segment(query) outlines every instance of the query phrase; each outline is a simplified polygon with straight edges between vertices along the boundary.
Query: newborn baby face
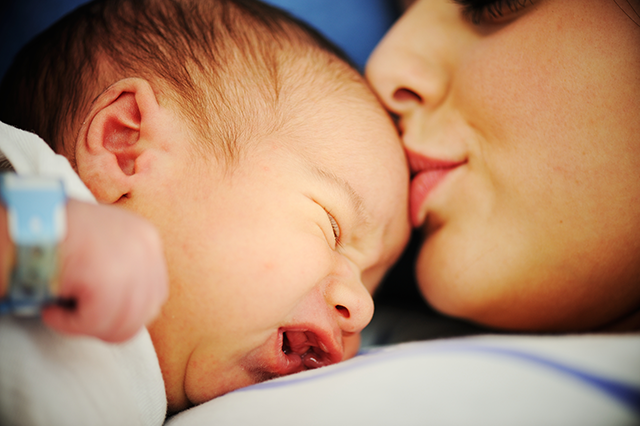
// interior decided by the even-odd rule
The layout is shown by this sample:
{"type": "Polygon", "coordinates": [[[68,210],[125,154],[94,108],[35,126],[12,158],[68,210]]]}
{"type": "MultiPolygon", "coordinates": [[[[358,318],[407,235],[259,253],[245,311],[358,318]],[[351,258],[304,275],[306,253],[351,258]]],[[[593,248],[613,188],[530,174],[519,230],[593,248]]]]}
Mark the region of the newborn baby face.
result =
{"type": "Polygon", "coordinates": [[[392,122],[364,84],[350,82],[354,89],[322,97],[299,107],[286,127],[250,145],[232,171],[223,171],[212,162],[190,158],[175,180],[184,182],[171,209],[180,209],[184,214],[171,213],[171,233],[165,236],[172,287],[170,299],[150,330],[163,370],[171,412],[206,401],[230,391],[272,378],[332,364],[353,356],[359,348],[359,333],[374,314],[371,293],[404,248],[409,231],[407,207],[408,173],[404,152],[392,122]]]}

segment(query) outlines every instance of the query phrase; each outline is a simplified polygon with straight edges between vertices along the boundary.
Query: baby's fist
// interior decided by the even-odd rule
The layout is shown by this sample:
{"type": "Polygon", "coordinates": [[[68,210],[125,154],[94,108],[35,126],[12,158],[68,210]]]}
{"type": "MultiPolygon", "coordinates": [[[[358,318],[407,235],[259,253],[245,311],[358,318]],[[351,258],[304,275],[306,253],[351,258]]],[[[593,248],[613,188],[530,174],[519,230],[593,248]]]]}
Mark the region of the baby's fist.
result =
{"type": "Polygon", "coordinates": [[[62,246],[62,268],[60,276],[59,297],[76,301],[73,310],[54,305],[43,310],[42,316],[45,323],[54,329],[63,333],[89,335],[111,342],[119,342],[129,339],[157,315],[168,294],[168,277],[160,238],[154,227],[142,218],[116,207],[90,204],[70,200],[68,206],[68,234],[62,246]]]}

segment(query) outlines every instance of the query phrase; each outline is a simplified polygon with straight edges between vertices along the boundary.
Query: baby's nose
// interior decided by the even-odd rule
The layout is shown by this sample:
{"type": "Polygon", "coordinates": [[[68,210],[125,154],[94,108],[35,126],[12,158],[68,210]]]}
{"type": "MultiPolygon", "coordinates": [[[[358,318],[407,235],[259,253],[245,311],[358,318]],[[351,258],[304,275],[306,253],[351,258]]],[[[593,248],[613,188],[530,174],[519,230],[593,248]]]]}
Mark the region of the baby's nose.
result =
{"type": "Polygon", "coordinates": [[[359,269],[349,261],[345,261],[344,270],[336,280],[332,280],[326,287],[324,296],[327,303],[332,308],[332,313],[342,331],[349,333],[356,333],[361,331],[371,320],[373,315],[374,307],[373,301],[371,296],[362,283],[359,269]]]}

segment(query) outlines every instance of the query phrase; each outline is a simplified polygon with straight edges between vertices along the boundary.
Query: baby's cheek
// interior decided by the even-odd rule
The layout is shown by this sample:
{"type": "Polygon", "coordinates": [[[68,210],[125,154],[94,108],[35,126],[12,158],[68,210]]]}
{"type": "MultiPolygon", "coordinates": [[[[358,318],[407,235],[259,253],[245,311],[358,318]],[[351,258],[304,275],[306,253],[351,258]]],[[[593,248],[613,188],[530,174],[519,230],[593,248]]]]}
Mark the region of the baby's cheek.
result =
{"type": "Polygon", "coordinates": [[[377,252],[377,261],[369,267],[365,267],[361,274],[361,280],[364,286],[371,295],[373,295],[381,283],[387,273],[399,259],[403,252],[407,244],[409,237],[409,227],[408,220],[404,220],[403,226],[398,229],[393,244],[389,243],[388,244],[380,243],[377,252]]]}
{"type": "Polygon", "coordinates": [[[360,347],[361,338],[360,333],[356,333],[349,336],[343,336],[343,342],[344,348],[343,361],[349,359],[353,357],[357,354],[360,347]]]}
{"type": "Polygon", "coordinates": [[[379,266],[375,266],[377,267],[366,269],[368,270],[363,271],[361,279],[364,286],[372,296],[376,290],[379,286],[381,282],[383,276],[387,269],[379,266]]]}

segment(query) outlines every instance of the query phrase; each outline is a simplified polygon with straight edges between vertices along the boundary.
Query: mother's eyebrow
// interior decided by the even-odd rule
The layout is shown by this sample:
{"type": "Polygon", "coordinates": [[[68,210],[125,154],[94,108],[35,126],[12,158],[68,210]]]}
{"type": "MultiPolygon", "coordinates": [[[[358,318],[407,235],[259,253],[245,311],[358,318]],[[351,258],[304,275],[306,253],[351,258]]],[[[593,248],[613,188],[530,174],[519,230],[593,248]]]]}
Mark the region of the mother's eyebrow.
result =
{"type": "Polygon", "coordinates": [[[314,175],[346,195],[349,202],[353,210],[356,214],[356,218],[359,224],[368,226],[370,222],[364,207],[364,199],[349,183],[349,182],[330,171],[314,166],[310,168],[314,175]]]}

